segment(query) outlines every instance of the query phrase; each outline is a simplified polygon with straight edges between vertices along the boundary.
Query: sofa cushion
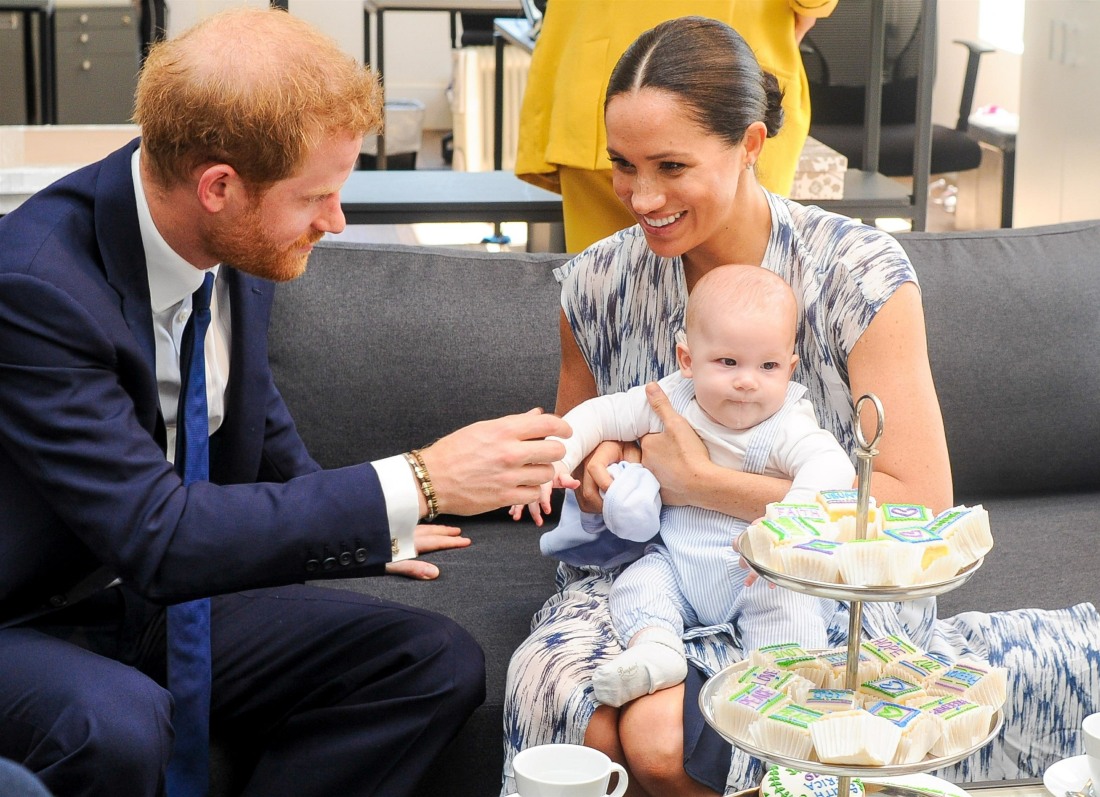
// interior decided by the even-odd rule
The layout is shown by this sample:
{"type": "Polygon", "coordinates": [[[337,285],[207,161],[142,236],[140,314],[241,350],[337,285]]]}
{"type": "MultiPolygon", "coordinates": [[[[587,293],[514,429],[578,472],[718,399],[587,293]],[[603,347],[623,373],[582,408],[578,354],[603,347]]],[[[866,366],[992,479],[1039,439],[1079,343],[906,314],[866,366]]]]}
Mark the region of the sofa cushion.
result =
{"type": "Polygon", "coordinates": [[[270,359],[276,382],[314,458],[325,467],[339,467],[420,447],[470,422],[525,411],[536,405],[553,410],[557,380],[559,288],[551,270],[568,258],[561,254],[498,253],[487,257],[482,251],[322,241],[314,250],[306,274],[278,289],[271,322],[270,359]]]}
{"type": "Polygon", "coordinates": [[[1100,597],[1095,574],[1088,567],[1076,569],[1066,551],[1077,551],[1083,559],[1094,563],[1100,494],[1093,491],[1045,495],[1005,496],[971,502],[982,503],[989,513],[995,546],[985,557],[982,567],[962,586],[938,597],[938,612],[941,617],[949,617],[964,611],[990,612],[1024,608],[1058,609],[1084,602],[1096,603],[1100,597]]]}
{"type": "Polygon", "coordinates": [[[897,237],[913,261],[921,286],[929,340],[929,355],[944,417],[957,496],[975,497],[1100,488],[1100,283],[1100,221],[1008,230],[950,233],[911,233],[897,237]]]}

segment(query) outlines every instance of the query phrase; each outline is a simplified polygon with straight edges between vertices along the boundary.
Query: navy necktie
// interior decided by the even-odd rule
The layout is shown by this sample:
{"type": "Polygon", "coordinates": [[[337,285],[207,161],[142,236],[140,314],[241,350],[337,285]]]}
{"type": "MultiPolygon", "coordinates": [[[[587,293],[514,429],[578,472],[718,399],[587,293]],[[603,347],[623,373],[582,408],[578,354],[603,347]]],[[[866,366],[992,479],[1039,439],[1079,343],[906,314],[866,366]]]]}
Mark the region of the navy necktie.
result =
{"type": "MultiPolygon", "coordinates": [[[[202,797],[207,794],[209,782],[210,608],[208,599],[200,599],[167,607],[168,646],[168,687],[175,701],[173,720],[175,742],[167,773],[167,789],[169,797],[202,797]]],[[[181,387],[177,417],[175,467],[185,484],[209,480],[209,429],[204,346],[205,335],[211,319],[210,303],[214,274],[206,272],[203,285],[192,295],[192,313],[184,329],[180,354],[181,387]]]]}

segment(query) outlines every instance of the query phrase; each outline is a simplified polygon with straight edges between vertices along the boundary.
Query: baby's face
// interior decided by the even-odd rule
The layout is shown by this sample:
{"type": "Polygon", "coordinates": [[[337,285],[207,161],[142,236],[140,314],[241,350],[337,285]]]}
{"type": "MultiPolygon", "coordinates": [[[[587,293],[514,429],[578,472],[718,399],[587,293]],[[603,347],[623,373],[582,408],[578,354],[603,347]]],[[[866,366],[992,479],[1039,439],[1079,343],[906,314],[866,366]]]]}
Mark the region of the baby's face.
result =
{"type": "Polygon", "coordinates": [[[683,375],[694,379],[697,402],[711,419],[723,426],[738,431],[753,427],[777,412],[784,402],[788,382],[798,359],[793,352],[794,333],[779,313],[738,313],[702,320],[687,332],[687,344],[678,348],[683,375]]]}

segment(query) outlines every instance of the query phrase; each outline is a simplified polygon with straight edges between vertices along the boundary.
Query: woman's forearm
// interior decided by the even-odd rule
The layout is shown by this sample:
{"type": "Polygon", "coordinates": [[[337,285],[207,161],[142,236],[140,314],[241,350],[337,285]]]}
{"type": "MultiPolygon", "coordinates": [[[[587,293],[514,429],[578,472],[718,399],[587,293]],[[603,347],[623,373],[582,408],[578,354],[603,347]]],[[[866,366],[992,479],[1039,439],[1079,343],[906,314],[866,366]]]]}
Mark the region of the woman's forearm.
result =
{"type": "Polygon", "coordinates": [[[716,465],[709,460],[678,478],[657,476],[662,488],[661,493],[664,503],[672,505],[692,505],[724,513],[750,522],[762,516],[768,503],[781,501],[790,489],[791,481],[781,478],[748,473],[716,465]]]}

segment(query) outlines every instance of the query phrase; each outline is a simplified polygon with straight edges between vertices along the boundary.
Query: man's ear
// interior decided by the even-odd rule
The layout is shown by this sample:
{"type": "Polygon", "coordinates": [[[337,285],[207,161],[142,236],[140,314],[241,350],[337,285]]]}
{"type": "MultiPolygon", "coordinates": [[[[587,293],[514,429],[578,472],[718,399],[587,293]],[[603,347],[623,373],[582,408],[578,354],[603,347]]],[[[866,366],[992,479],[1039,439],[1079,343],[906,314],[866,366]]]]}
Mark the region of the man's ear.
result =
{"type": "Polygon", "coordinates": [[[208,213],[216,213],[225,209],[234,199],[237,193],[243,191],[244,187],[240,177],[232,166],[222,163],[217,163],[204,166],[199,175],[196,188],[196,194],[201,205],[208,213]]]}
{"type": "Polygon", "coordinates": [[[681,371],[681,375],[685,378],[692,378],[691,363],[692,361],[690,351],[685,343],[677,342],[676,349],[677,360],[681,371]]]}

